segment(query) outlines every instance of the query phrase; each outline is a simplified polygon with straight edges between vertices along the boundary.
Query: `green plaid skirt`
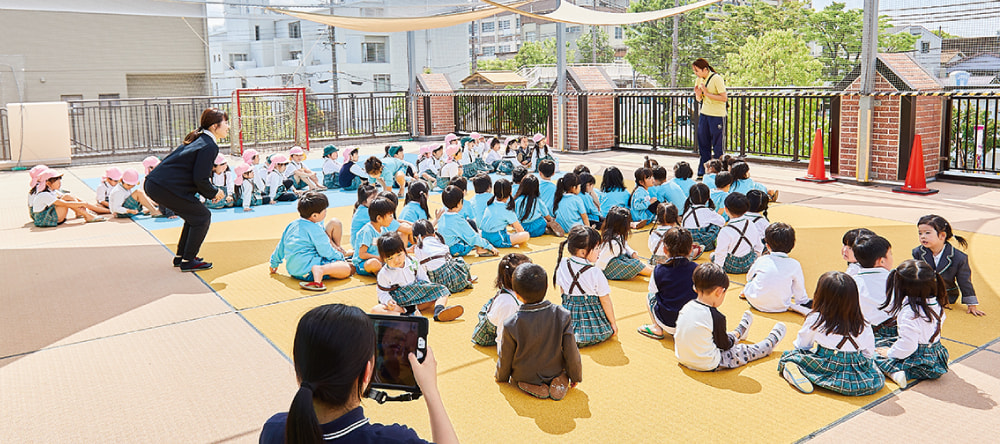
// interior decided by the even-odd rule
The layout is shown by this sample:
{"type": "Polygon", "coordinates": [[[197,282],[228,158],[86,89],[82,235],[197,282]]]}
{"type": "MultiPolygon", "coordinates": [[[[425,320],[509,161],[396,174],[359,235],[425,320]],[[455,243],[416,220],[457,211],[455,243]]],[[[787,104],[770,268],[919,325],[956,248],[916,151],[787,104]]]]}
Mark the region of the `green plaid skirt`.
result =
{"type": "Polygon", "coordinates": [[[473,163],[478,170],[482,172],[486,172],[487,173],[492,172],[493,169],[481,158],[477,158],[473,163]]]}
{"type": "Polygon", "coordinates": [[[949,354],[947,349],[937,341],[932,344],[920,344],[917,349],[909,356],[903,359],[885,358],[876,355],[875,364],[886,374],[891,374],[900,371],[904,371],[908,380],[937,379],[948,371],[949,354]]]}
{"type": "MultiPolygon", "coordinates": [[[[228,191],[224,188],[217,188],[222,191],[224,195],[223,199],[219,200],[220,201],[214,203],[210,200],[206,200],[205,205],[207,208],[214,209],[220,209],[229,207],[233,205],[233,202],[227,202],[225,197],[228,197],[228,191]]],[[[281,187],[279,187],[279,196],[283,192],[281,187]]],[[[127,205],[128,200],[126,200],[127,205]]]]}
{"type": "Polygon", "coordinates": [[[611,259],[607,265],[603,272],[607,279],[612,280],[629,280],[636,276],[646,267],[640,259],[633,258],[626,254],[622,254],[611,259]]]}
{"type": "Polygon", "coordinates": [[[391,291],[390,294],[393,299],[399,306],[404,307],[413,306],[435,301],[440,298],[449,296],[449,291],[445,286],[433,283],[420,281],[415,282],[391,291]]]}
{"type": "Polygon", "coordinates": [[[613,330],[602,307],[598,296],[592,295],[572,295],[562,294],[562,304],[571,313],[576,343],[581,347],[597,344],[606,340],[612,336],[613,330]]]}
{"type": "Polygon", "coordinates": [[[443,190],[449,185],[451,178],[449,177],[438,177],[436,183],[437,187],[443,190]]]}
{"type": "Polygon", "coordinates": [[[324,174],[323,185],[329,189],[340,189],[339,180],[339,173],[336,172],[331,174],[324,174]]]}
{"type": "Polygon", "coordinates": [[[721,229],[718,225],[711,224],[705,227],[689,229],[690,232],[693,238],[693,243],[702,245],[705,247],[705,251],[710,251],[715,249],[718,235],[721,229]]]}
{"type": "Polygon", "coordinates": [[[495,168],[497,172],[506,175],[511,174],[514,167],[513,161],[508,160],[502,160],[497,163],[495,168]]]}
{"type": "Polygon", "coordinates": [[[723,268],[726,273],[733,274],[746,274],[749,270],[753,263],[757,258],[757,254],[754,250],[745,255],[738,257],[732,254],[727,254],[723,268]]]}
{"type": "MultiPolygon", "coordinates": [[[[254,192],[251,201],[251,206],[257,206],[262,205],[263,201],[259,193],[254,192]]],[[[243,203],[243,197],[241,196],[240,198],[234,201],[233,206],[236,207],[242,207],[243,203]]]]}
{"type": "Polygon", "coordinates": [[[877,326],[873,326],[873,331],[877,347],[890,347],[898,338],[898,328],[894,323],[890,326],[885,326],[883,323],[877,326]]]}
{"type": "Polygon", "coordinates": [[[444,285],[452,294],[463,291],[470,286],[471,276],[469,266],[465,261],[459,258],[449,258],[444,265],[436,269],[427,271],[429,280],[433,283],[444,285]]]}
{"type": "Polygon", "coordinates": [[[33,222],[36,227],[55,227],[59,224],[58,217],[55,205],[51,205],[41,212],[33,212],[32,215],[33,222]]]}
{"type": "Polygon", "coordinates": [[[350,185],[346,187],[343,187],[342,190],[347,191],[352,191],[357,190],[360,185],[362,184],[363,180],[361,177],[355,176],[350,185]]]}
{"type": "Polygon", "coordinates": [[[496,345],[497,329],[495,325],[490,322],[487,316],[488,311],[495,297],[489,299],[483,306],[477,315],[478,319],[477,325],[474,328],[473,335],[471,341],[475,344],[482,346],[492,346],[496,345]]]}
{"type": "Polygon", "coordinates": [[[778,364],[779,375],[783,370],[787,362],[797,363],[805,377],[815,385],[834,392],[849,396],[863,396],[876,393],[884,386],[885,378],[875,365],[874,361],[859,352],[847,352],[828,349],[818,345],[816,351],[808,350],[788,350],[783,352],[778,364]]]}
{"type": "Polygon", "coordinates": [[[475,163],[468,163],[470,164],[461,165],[462,172],[462,176],[467,178],[471,178],[478,174],[479,170],[475,163]]]}

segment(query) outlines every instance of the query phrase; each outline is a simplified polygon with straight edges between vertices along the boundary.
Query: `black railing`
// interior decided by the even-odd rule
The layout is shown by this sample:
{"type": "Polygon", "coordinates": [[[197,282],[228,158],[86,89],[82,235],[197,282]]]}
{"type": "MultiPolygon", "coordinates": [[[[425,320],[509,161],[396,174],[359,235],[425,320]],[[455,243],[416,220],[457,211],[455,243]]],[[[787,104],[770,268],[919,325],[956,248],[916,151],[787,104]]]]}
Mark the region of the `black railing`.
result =
{"type": "Polygon", "coordinates": [[[969,173],[985,173],[1000,174],[1000,163],[997,158],[1000,154],[1000,138],[998,124],[1000,120],[1000,97],[975,97],[958,95],[949,98],[946,111],[949,117],[946,121],[946,141],[943,145],[942,157],[947,159],[944,166],[945,170],[969,173]]]}
{"type": "Polygon", "coordinates": [[[408,109],[408,98],[405,92],[379,92],[371,93],[308,94],[307,98],[309,113],[309,131],[310,139],[315,141],[344,139],[362,137],[378,137],[408,135],[410,120],[408,109]]]}
{"type": "Polygon", "coordinates": [[[663,148],[678,149],[694,149],[696,145],[696,123],[697,109],[693,94],[685,91],[667,91],[653,95],[636,91],[631,91],[617,95],[615,99],[615,134],[618,146],[635,148],[639,147],[650,148],[654,150],[663,148]]]}
{"type": "Polygon", "coordinates": [[[477,132],[489,134],[510,135],[528,135],[536,133],[546,134],[551,116],[552,95],[545,93],[514,94],[508,90],[491,93],[487,92],[454,95],[454,110],[456,131],[466,133],[477,132]]]}
{"type": "Polygon", "coordinates": [[[0,108],[0,160],[11,160],[11,153],[9,137],[7,108],[0,108]]]}

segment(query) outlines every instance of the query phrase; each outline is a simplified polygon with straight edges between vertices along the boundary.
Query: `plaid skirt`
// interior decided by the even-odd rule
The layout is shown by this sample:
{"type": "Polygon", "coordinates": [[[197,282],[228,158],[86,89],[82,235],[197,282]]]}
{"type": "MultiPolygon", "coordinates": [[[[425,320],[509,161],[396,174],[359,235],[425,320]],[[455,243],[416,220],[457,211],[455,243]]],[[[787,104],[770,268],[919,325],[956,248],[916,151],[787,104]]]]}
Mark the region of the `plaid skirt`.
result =
{"type": "Polygon", "coordinates": [[[514,168],[513,162],[509,160],[501,160],[497,162],[495,168],[497,172],[504,175],[511,174],[514,168]]]}
{"type": "Polygon", "coordinates": [[[478,319],[477,325],[474,328],[473,335],[471,341],[475,344],[482,346],[496,346],[497,330],[496,326],[489,321],[487,314],[489,308],[495,298],[490,298],[483,306],[477,315],[478,319]]]}
{"type": "Polygon", "coordinates": [[[705,247],[705,251],[710,251],[715,249],[718,234],[721,229],[721,226],[711,224],[705,227],[689,229],[690,232],[693,238],[693,243],[702,245],[705,247]]]}
{"type": "Polygon", "coordinates": [[[478,174],[479,170],[475,163],[470,163],[468,164],[461,165],[462,172],[462,176],[467,178],[471,178],[478,174]]]}
{"type": "Polygon", "coordinates": [[[477,158],[473,163],[475,166],[479,171],[488,173],[493,171],[493,168],[489,165],[481,158],[477,158]]]}
{"type": "Polygon", "coordinates": [[[590,295],[572,295],[562,294],[562,304],[571,313],[576,343],[581,347],[597,344],[606,340],[612,336],[613,330],[602,307],[598,296],[590,295]]]}
{"type": "Polygon", "coordinates": [[[634,278],[646,267],[640,259],[630,257],[629,255],[623,254],[610,260],[603,272],[607,279],[612,280],[628,280],[634,278]]]}
{"type": "Polygon", "coordinates": [[[727,254],[723,268],[726,273],[733,274],[744,274],[748,272],[753,263],[757,258],[756,252],[752,251],[745,255],[738,257],[732,254],[727,254]]]}
{"type": "Polygon", "coordinates": [[[664,264],[670,259],[666,256],[653,254],[650,258],[648,263],[653,266],[658,265],[664,264]]]}
{"type": "Polygon", "coordinates": [[[449,185],[451,178],[447,177],[438,177],[436,181],[436,182],[437,187],[443,190],[449,185]]]}
{"type": "Polygon", "coordinates": [[[890,374],[900,371],[904,371],[907,379],[913,380],[937,379],[948,371],[948,364],[949,354],[946,348],[938,341],[932,344],[920,344],[917,349],[909,356],[903,359],[885,358],[876,355],[875,364],[886,374],[890,374]]]}
{"type": "Polygon", "coordinates": [[[32,215],[33,222],[36,227],[55,227],[59,224],[58,217],[55,205],[51,205],[41,212],[33,212],[32,215]]]}
{"type": "Polygon", "coordinates": [[[339,173],[335,173],[329,174],[324,175],[323,185],[329,189],[340,189],[339,180],[339,173]]]}
{"type": "Polygon", "coordinates": [[[808,350],[789,350],[783,352],[778,364],[778,373],[782,372],[787,362],[791,362],[797,364],[806,378],[815,385],[834,392],[849,396],[863,396],[877,393],[884,385],[885,379],[871,358],[865,357],[861,352],[847,352],[828,349],[818,345],[816,351],[808,350]]]}
{"type": "Polygon", "coordinates": [[[465,261],[459,258],[450,258],[445,264],[438,268],[427,272],[429,280],[433,283],[444,285],[452,294],[460,292],[470,287],[471,276],[469,266],[465,261]]]}
{"type": "MultiPolygon", "coordinates": [[[[206,200],[205,205],[207,208],[214,209],[220,209],[232,206],[234,204],[231,202],[227,202],[225,197],[228,197],[228,191],[224,188],[218,188],[223,192],[224,196],[218,203],[214,203],[210,200],[206,200]]],[[[126,200],[126,208],[130,208],[127,205],[129,200],[126,200]]],[[[281,189],[279,186],[279,196],[281,193],[281,189]]],[[[135,207],[130,209],[136,209],[135,207]]]]}
{"type": "Polygon", "coordinates": [[[342,190],[347,191],[355,191],[361,185],[363,180],[359,177],[355,176],[351,183],[351,184],[346,187],[343,187],[342,190]]]}
{"type": "Polygon", "coordinates": [[[885,323],[873,327],[873,331],[877,347],[890,347],[898,338],[898,328],[893,322],[891,326],[886,326],[885,323]]]}
{"type": "Polygon", "coordinates": [[[399,306],[404,307],[413,306],[435,301],[440,298],[449,296],[449,292],[447,288],[441,284],[419,281],[418,281],[391,291],[390,292],[391,297],[399,306]]]}
{"type": "MultiPolygon", "coordinates": [[[[257,206],[262,205],[263,202],[261,196],[257,193],[253,193],[251,200],[251,206],[257,206]]],[[[242,207],[243,203],[243,197],[241,196],[240,198],[234,201],[233,206],[236,207],[242,207]]]]}

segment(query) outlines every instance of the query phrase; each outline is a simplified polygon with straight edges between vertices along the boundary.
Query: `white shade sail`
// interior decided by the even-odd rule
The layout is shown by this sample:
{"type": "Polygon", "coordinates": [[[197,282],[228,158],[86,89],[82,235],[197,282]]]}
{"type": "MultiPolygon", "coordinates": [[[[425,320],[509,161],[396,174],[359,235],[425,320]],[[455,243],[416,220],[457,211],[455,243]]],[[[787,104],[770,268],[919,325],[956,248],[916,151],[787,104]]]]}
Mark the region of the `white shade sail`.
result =
{"type": "MultiPolygon", "coordinates": [[[[464,24],[492,16],[503,11],[496,7],[490,7],[472,11],[441,15],[412,17],[357,17],[341,16],[319,13],[294,11],[285,9],[267,8],[270,10],[298,18],[331,26],[359,31],[372,32],[400,32],[440,28],[464,24]]],[[[521,1],[509,4],[513,9],[531,2],[529,1],[521,1]]],[[[497,6],[507,7],[508,5],[493,4],[497,6]]]]}
{"type": "Polygon", "coordinates": [[[567,2],[560,2],[560,6],[552,12],[545,14],[536,14],[516,9],[517,5],[505,5],[489,0],[481,0],[485,3],[526,16],[542,20],[583,25],[621,25],[634,24],[651,21],[673,16],[716,3],[722,0],[704,0],[696,3],[668,9],[631,13],[620,13],[597,11],[586,9],[567,2]]]}

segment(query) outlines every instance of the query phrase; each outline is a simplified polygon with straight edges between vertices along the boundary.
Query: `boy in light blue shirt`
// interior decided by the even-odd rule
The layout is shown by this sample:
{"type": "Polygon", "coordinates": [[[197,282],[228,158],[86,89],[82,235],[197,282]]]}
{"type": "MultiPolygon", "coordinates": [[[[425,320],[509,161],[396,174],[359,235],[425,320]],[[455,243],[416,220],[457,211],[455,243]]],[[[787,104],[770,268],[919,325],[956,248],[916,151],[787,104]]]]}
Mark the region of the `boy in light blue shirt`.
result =
{"type": "Polygon", "coordinates": [[[464,217],[461,213],[464,204],[462,191],[454,185],[449,185],[442,193],[442,201],[447,210],[438,220],[437,232],[444,238],[445,244],[449,246],[450,253],[454,256],[464,256],[475,249],[479,256],[497,256],[499,252],[472,227],[472,222],[464,217]]]}
{"type": "Polygon", "coordinates": [[[352,261],[359,275],[372,277],[376,276],[383,266],[377,248],[377,239],[383,233],[390,232],[389,227],[394,220],[393,214],[396,207],[387,199],[380,196],[371,201],[368,210],[370,222],[364,225],[358,233],[356,239],[355,254],[352,261]]]}
{"type": "Polygon", "coordinates": [[[540,176],[539,187],[540,198],[545,204],[547,208],[552,208],[557,185],[551,180],[555,172],[555,163],[552,161],[547,159],[540,162],[539,161],[538,172],[540,176]]]}
{"type": "Polygon", "coordinates": [[[648,191],[651,197],[655,198],[659,202],[669,202],[679,209],[683,209],[688,193],[681,189],[677,183],[667,180],[667,171],[663,166],[658,166],[652,170],[655,186],[651,186],[648,191]]]}
{"type": "Polygon", "coordinates": [[[276,273],[278,266],[284,261],[289,275],[302,281],[299,285],[306,290],[323,291],[327,288],[321,283],[326,276],[334,279],[344,279],[352,275],[352,267],[345,259],[343,252],[335,248],[330,236],[322,225],[327,213],[328,199],[324,194],[317,192],[307,192],[298,200],[298,210],[301,217],[290,223],[283,232],[280,240],[270,258],[270,274],[276,273]]]}
{"type": "Polygon", "coordinates": [[[484,173],[478,173],[472,180],[475,193],[473,213],[478,228],[482,231],[483,219],[484,215],[489,202],[493,196],[492,189],[493,184],[490,176],[484,173]]]}
{"type": "Polygon", "coordinates": [[[711,190],[710,198],[715,205],[715,207],[727,222],[730,220],[728,213],[724,211],[725,205],[724,203],[726,198],[730,193],[730,189],[733,178],[731,174],[727,171],[722,171],[722,172],[715,174],[714,181],[716,188],[711,190]]]}

